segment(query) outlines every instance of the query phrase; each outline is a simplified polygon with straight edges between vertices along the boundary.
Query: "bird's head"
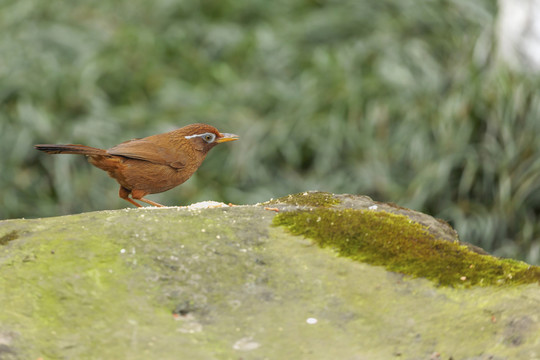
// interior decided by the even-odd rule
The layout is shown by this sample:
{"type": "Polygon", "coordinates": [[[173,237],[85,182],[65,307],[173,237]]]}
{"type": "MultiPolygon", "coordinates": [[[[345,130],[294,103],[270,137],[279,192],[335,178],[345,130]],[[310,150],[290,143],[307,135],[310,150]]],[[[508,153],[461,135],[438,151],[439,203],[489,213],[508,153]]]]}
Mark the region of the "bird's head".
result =
{"type": "Polygon", "coordinates": [[[184,138],[190,142],[196,150],[207,152],[216,145],[220,143],[237,140],[240,139],[238,135],[227,133],[220,133],[215,127],[205,124],[192,124],[180,129],[184,135],[184,138]]]}

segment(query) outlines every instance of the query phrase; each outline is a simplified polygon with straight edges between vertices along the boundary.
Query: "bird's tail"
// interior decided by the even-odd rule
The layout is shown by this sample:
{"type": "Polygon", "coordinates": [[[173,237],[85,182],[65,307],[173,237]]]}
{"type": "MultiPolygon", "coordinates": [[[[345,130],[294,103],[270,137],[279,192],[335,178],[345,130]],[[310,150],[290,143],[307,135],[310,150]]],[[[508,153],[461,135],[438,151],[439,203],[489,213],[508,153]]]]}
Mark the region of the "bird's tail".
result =
{"type": "Polygon", "coordinates": [[[93,155],[105,155],[107,154],[106,150],[101,149],[87,146],[83,145],[73,144],[59,145],[61,144],[39,144],[34,146],[36,149],[50,154],[70,154],[93,155]]]}

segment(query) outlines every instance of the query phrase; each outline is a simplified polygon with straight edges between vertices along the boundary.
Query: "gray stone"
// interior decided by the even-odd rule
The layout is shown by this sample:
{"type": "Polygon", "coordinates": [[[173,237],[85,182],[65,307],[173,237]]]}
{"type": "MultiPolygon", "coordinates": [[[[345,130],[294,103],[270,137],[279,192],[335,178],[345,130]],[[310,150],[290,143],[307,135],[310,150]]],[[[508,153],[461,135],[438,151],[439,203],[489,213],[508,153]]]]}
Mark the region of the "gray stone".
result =
{"type": "MultiPolygon", "coordinates": [[[[437,286],[424,279],[414,279],[338,256],[329,248],[322,249],[271,224],[276,212],[257,205],[192,210],[188,208],[154,208],[105,211],[44,219],[0,221],[0,359],[392,359],[540,359],[540,288],[537,284],[503,287],[450,288],[437,286]]],[[[341,195],[342,207],[361,207],[371,200],[341,195]]]]}

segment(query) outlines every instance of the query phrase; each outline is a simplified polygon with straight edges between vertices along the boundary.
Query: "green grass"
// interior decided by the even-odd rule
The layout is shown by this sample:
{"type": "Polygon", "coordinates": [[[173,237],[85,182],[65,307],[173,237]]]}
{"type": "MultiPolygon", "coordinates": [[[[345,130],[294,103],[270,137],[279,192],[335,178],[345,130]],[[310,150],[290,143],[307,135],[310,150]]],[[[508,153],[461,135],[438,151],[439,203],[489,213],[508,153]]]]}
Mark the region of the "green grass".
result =
{"type": "Polygon", "coordinates": [[[47,216],[127,206],[117,197],[118,185],[105,174],[76,156],[48,156],[32,149],[34,143],[78,143],[107,148],[127,139],[154,134],[195,122],[205,122],[241,136],[241,140],[213,150],[195,177],[179,188],[151,198],[172,206],[208,199],[239,203],[253,203],[308,190],[367,194],[380,201],[389,201],[443,218],[456,227],[462,239],[500,254],[539,263],[540,143],[535,139],[540,127],[540,99],[538,78],[512,73],[496,62],[493,41],[496,1],[352,1],[168,1],[63,1],[11,0],[0,3],[0,51],[3,55],[0,67],[0,218],[47,216]]]}

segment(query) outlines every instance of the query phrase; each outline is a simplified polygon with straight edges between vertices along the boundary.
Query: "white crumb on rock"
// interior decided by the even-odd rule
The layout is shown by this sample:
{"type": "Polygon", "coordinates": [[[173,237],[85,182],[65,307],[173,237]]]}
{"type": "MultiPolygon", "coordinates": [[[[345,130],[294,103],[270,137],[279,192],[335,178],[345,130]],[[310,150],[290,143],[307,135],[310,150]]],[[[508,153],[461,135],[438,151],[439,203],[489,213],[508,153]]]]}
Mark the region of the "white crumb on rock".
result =
{"type": "Polygon", "coordinates": [[[243,351],[251,351],[256,349],[260,347],[260,344],[252,339],[251,337],[244,337],[235,342],[233,346],[233,349],[243,351]]]}
{"type": "Polygon", "coordinates": [[[186,207],[190,210],[196,210],[200,209],[213,208],[228,207],[228,205],[224,203],[220,202],[212,201],[202,201],[204,202],[195,203],[188,206],[186,207]]]}
{"type": "Polygon", "coordinates": [[[231,205],[220,202],[214,201],[204,201],[185,206],[164,206],[160,207],[150,206],[145,206],[141,208],[128,208],[123,210],[130,211],[144,209],[174,209],[181,210],[185,209],[190,210],[198,210],[202,209],[213,208],[229,207],[233,205],[231,205]]]}

